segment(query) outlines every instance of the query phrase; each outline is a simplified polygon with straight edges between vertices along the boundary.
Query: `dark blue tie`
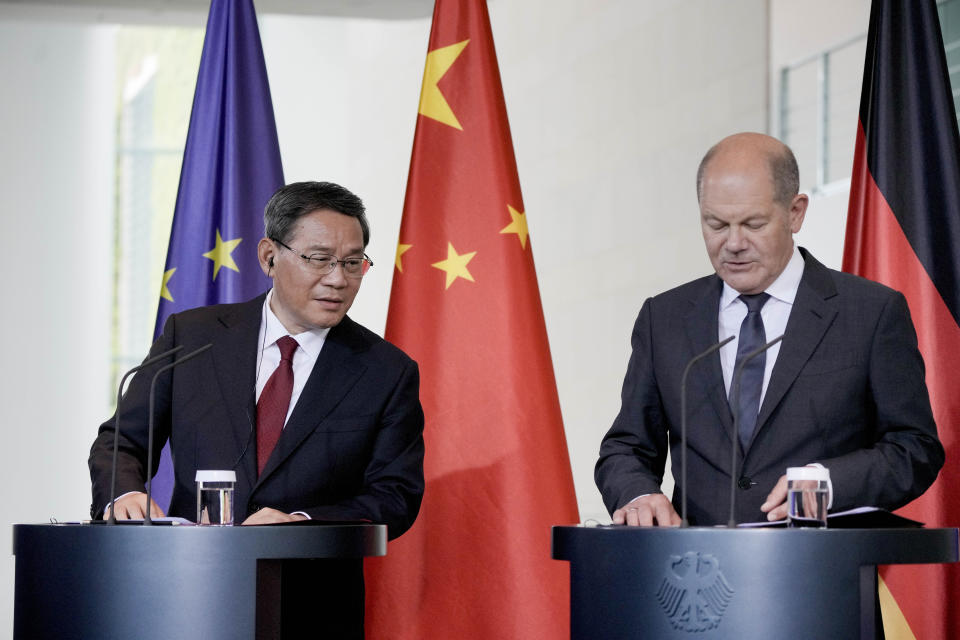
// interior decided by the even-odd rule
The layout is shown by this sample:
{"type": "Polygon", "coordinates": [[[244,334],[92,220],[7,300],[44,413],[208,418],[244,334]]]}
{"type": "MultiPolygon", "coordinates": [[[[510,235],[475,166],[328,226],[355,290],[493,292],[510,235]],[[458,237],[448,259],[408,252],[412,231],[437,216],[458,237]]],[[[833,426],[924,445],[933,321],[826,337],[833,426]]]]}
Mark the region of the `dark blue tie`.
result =
{"type": "MultiPolygon", "coordinates": [[[[759,410],[765,367],[765,353],[761,353],[748,362],[743,369],[738,398],[731,398],[731,408],[737,403],[739,419],[739,438],[742,448],[746,450],[755,429],[759,410]]],[[[741,325],[734,372],[747,354],[766,344],[765,332],[761,314],[761,309],[770,296],[766,293],[748,295],[744,294],[738,297],[747,305],[748,312],[741,325]]]]}

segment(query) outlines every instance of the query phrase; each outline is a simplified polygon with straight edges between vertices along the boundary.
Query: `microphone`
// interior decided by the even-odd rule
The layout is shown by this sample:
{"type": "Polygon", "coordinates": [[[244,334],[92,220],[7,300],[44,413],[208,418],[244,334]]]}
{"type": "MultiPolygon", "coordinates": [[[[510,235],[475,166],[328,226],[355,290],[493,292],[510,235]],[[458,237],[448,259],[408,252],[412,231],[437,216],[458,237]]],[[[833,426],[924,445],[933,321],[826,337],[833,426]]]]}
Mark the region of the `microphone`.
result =
{"type": "Polygon", "coordinates": [[[148,451],[147,464],[147,499],[146,512],[143,525],[151,525],[152,481],[153,470],[152,465],[153,437],[155,412],[154,408],[155,400],[155,387],[159,376],[166,371],[186,362],[213,347],[212,343],[207,344],[177,360],[158,369],[152,378],[149,395],[148,451]]]}
{"type": "Polygon", "coordinates": [[[732,335],[692,358],[685,367],[681,381],[681,476],[682,508],[682,520],[681,527],[688,527],[687,508],[687,379],[693,365],[715,352],[733,340],[736,336],[732,335]]]}
{"type": "Polygon", "coordinates": [[[107,524],[112,525],[116,524],[114,509],[114,502],[116,499],[116,473],[118,458],[118,451],[121,415],[120,408],[124,384],[129,376],[136,372],[161,360],[173,355],[183,349],[182,345],[173,348],[146,360],[139,365],[131,369],[124,374],[118,386],[116,412],[114,424],[114,428],[115,432],[114,437],[111,475],[110,498],[110,502],[109,506],[110,512],[107,524]]]}
{"type": "MultiPolygon", "coordinates": [[[[731,483],[730,488],[730,508],[728,528],[736,528],[735,513],[735,501],[737,466],[737,451],[739,447],[739,402],[736,402],[732,405],[738,409],[734,413],[732,441],[731,483]]],[[[734,371],[731,397],[739,401],[740,391],[740,383],[745,365],[751,360],[782,340],[784,336],[780,336],[750,352],[746,355],[734,371]]]]}

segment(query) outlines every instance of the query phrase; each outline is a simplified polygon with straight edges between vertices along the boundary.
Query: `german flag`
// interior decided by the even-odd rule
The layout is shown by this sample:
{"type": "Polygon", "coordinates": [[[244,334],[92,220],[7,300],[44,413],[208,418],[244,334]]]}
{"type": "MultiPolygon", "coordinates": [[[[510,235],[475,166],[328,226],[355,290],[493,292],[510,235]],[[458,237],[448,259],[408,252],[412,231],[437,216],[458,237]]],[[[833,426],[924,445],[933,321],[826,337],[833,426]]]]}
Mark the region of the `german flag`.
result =
{"type": "MultiPolygon", "coordinates": [[[[873,0],[870,19],[842,269],[885,284],[903,292],[908,301],[927,370],[927,383],[941,440],[946,450],[946,463],[937,481],[924,495],[902,509],[902,514],[933,527],[956,527],[960,521],[960,382],[960,170],[960,139],[935,0],[873,0]]],[[[960,569],[955,565],[901,565],[882,568],[881,598],[886,639],[910,638],[927,639],[960,638],[960,569]]]]}

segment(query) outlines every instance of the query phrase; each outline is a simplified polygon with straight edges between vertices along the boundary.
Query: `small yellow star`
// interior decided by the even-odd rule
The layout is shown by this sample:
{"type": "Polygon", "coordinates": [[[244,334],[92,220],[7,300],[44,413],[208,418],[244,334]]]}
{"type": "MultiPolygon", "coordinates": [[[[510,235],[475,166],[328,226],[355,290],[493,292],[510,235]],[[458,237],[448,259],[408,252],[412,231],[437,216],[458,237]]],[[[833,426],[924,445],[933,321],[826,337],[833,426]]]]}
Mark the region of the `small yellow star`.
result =
{"type": "Polygon", "coordinates": [[[425,116],[462,131],[461,125],[438,87],[438,83],[467,45],[470,39],[428,52],[425,68],[419,108],[419,113],[425,116]]]}
{"type": "Polygon", "coordinates": [[[396,267],[402,274],[403,270],[401,256],[414,245],[399,243],[397,248],[395,260],[396,267]]]}
{"type": "Polygon", "coordinates": [[[519,212],[511,206],[507,205],[512,222],[499,231],[501,234],[514,233],[518,235],[522,248],[525,248],[528,235],[528,230],[525,212],[519,212]]]}
{"type": "Polygon", "coordinates": [[[434,263],[431,266],[446,272],[446,282],[445,289],[448,289],[451,285],[458,277],[474,282],[474,279],[467,268],[467,265],[477,253],[476,251],[463,254],[458,254],[451,243],[448,243],[448,255],[446,259],[442,261],[434,263]]]}
{"type": "Polygon", "coordinates": [[[168,288],[168,284],[171,278],[176,270],[176,268],[172,268],[164,272],[162,282],[161,288],[160,297],[169,301],[174,302],[172,295],[168,288]]]}
{"type": "Polygon", "coordinates": [[[225,267],[233,270],[239,273],[239,269],[230,254],[242,240],[241,238],[223,241],[220,234],[219,229],[216,230],[216,243],[214,248],[202,255],[214,262],[213,280],[215,281],[221,267],[225,267]]]}

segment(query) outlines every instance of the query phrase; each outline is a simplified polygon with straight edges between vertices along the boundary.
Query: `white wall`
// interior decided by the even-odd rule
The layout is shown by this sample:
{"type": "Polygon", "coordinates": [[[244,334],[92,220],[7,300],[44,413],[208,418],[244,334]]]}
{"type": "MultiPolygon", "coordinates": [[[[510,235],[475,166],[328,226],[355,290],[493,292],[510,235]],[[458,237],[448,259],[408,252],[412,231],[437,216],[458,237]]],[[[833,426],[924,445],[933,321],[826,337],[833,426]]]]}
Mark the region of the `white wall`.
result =
{"type": "Polygon", "coordinates": [[[380,22],[357,19],[267,15],[260,18],[261,37],[275,111],[285,181],[326,179],[346,186],[363,198],[371,221],[371,242],[367,252],[376,265],[363,280],[363,287],[349,315],[381,335],[384,330],[396,248],[431,20],[380,22]]]}
{"type": "MultiPolygon", "coordinates": [[[[780,69],[834,47],[866,33],[869,21],[870,0],[806,0],[800,3],[793,0],[770,0],[771,72],[778,78],[780,69]]],[[[808,248],[826,265],[837,269],[841,267],[849,188],[848,182],[824,193],[813,193],[802,231],[796,236],[797,243],[808,248]]],[[[840,130],[846,130],[851,139],[855,138],[858,113],[854,103],[849,114],[835,118],[833,125],[840,130]]],[[[855,72],[844,79],[859,96],[862,79],[862,63],[855,72]]],[[[846,163],[844,176],[850,177],[853,159],[852,148],[846,163]]],[[[776,92],[772,91],[771,121],[776,122],[776,92]]],[[[801,185],[814,184],[814,176],[801,174],[801,185]]],[[[865,52],[865,40],[855,46],[865,52]]]]}
{"type": "MultiPolygon", "coordinates": [[[[4,313],[0,315],[0,411],[2,430],[0,499],[4,516],[0,532],[0,548],[11,550],[11,523],[44,522],[51,518],[74,521],[88,516],[90,497],[86,460],[88,448],[111,403],[105,388],[109,373],[110,289],[112,236],[114,119],[111,27],[0,21],[0,72],[5,92],[0,104],[0,214],[7,247],[0,255],[0,272],[4,277],[4,313]]],[[[0,634],[12,628],[13,556],[0,554],[0,634]]]]}
{"type": "MultiPolygon", "coordinates": [[[[818,43],[825,23],[854,34],[867,27],[861,0],[848,12],[824,0],[793,7],[791,0],[692,0],[666,3],[647,0],[491,0],[490,9],[582,517],[607,519],[591,475],[600,440],[617,413],[632,324],[644,298],[709,271],[697,223],[694,175],[700,156],[713,142],[734,131],[767,129],[771,71],[818,43]]],[[[29,22],[0,15],[0,74],[8,88],[0,105],[0,207],[11,247],[3,257],[7,280],[1,396],[5,444],[0,449],[7,523],[81,518],[89,502],[86,449],[111,403],[103,387],[108,375],[114,95],[110,26],[29,22]],[[39,340],[37,356],[27,338],[39,340]]],[[[351,315],[376,331],[383,330],[430,20],[386,22],[263,15],[261,29],[287,180],[319,178],[341,182],[365,198],[374,227],[370,253],[376,262],[351,315]]],[[[815,202],[802,241],[830,264],[839,264],[845,194],[829,209],[815,202]]],[[[13,561],[0,561],[0,629],[11,627],[13,561]]]]}

